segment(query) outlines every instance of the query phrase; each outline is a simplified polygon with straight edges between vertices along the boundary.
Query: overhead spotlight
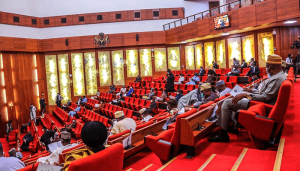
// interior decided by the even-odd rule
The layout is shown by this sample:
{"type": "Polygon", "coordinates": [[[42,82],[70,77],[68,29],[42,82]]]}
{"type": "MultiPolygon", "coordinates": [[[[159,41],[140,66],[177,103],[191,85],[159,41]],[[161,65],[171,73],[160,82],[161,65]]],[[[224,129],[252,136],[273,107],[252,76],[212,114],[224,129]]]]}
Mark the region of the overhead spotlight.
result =
{"type": "Polygon", "coordinates": [[[294,20],[289,20],[283,23],[286,24],[292,24],[298,22],[294,20]]]}
{"type": "Polygon", "coordinates": [[[222,33],[222,36],[227,36],[231,34],[228,33],[222,33]]]}

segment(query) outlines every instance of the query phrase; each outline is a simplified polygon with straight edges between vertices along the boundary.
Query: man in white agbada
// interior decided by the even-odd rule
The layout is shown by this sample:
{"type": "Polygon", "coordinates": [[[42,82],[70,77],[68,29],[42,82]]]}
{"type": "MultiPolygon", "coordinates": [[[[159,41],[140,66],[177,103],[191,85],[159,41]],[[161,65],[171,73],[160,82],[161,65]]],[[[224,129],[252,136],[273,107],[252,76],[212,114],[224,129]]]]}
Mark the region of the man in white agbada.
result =
{"type": "Polygon", "coordinates": [[[36,107],[32,105],[34,104],[31,104],[30,109],[30,117],[32,121],[33,119],[36,123],[36,107]]]}
{"type": "Polygon", "coordinates": [[[70,133],[66,131],[62,131],[61,134],[61,142],[63,146],[64,147],[59,147],[54,150],[49,156],[39,158],[37,161],[37,162],[41,163],[48,164],[52,165],[56,163],[59,164],[59,155],[65,150],[76,146],[79,144],[75,143],[71,144],[71,135],[70,133]]]}
{"type": "Polygon", "coordinates": [[[197,89],[193,90],[179,99],[177,108],[180,110],[186,106],[194,105],[194,104],[202,101],[202,96],[200,90],[200,85],[197,89]]]}
{"type": "Polygon", "coordinates": [[[136,122],[131,118],[125,118],[123,111],[119,111],[115,112],[115,117],[117,121],[113,124],[113,128],[111,130],[111,135],[113,135],[117,134],[126,130],[131,130],[133,132],[136,128],[136,122]]]}

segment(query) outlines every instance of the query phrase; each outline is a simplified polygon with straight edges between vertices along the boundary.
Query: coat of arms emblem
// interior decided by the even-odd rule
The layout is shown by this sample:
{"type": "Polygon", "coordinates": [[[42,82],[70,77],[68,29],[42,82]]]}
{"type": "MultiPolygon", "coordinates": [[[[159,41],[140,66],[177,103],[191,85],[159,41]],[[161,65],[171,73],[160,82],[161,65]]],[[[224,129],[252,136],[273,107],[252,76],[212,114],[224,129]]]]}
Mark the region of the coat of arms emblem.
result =
{"type": "Polygon", "coordinates": [[[98,48],[103,47],[107,47],[108,45],[109,42],[110,44],[109,36],[107,35],[103,35],[105,34],[101,32],[98,36],[95,36],[94,41],[94,43],[98,48]]]}

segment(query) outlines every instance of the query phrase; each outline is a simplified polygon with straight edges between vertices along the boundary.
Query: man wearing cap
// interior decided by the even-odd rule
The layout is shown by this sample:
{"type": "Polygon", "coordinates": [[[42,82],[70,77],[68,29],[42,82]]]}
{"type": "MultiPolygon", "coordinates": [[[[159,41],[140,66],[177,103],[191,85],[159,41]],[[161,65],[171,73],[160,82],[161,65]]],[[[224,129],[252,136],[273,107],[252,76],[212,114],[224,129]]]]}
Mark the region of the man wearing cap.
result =
{"type": "Polygon", "coordinates": [[[61,134],[61,144],[64,146],[56,148],[49,156],[39,158],[37,161],[37,162],[47,164],[53,165],[55,164],[59,164],[59,155],[62,154],[63,151],[67,149],[72,148],[78,145],[75,143],[71,144],[71,135],[70,133],[66,131],[62,131],[61,134]]]}
{"type": "Polygon", "coordinates": [[[210,83],[204,83],[202,84],[201,84],[200,88],[200,92],[202,93],[204,98],[203,99],[201,102],[196,102],[194,105],[194,107],[198,108],[199,107],[203,104],[205,104],[211,101],[213,101],[219,97],[212,91],[212,87],[211,87],[210,83]]]}
{"type": "Polygon", "coordinates": [[[147,122],[152,118],[151,114],[145,109],[147,108],[144,108],[139,111],[139,112],[141,115],[143,119],[142,120],[142,121],[147,122]]]}
{"type": "Polygon", "coordinates": [[[164,88],[166,88],[168,92],[173,92],[174,90],[174,82],[175,78],[173,73],[172,73],[170,69],[167,70],[167,74],[166,77],[167,75],[166,87],[164,88]]]}
{"type": "MultiPolygon", "coordinates": [[[[243,90],[250,93],[242,93],[237,95],[233,98],[225,100],[222,105],[221,109],[221,113],[217,122],[217,125],[222,128],[221,133],[211,138],[207,141],[214,142],[229,142],[228,130],[230,130],[229,125],[231,121],[232,115],[240,109],[244,110],[248,109],[249,100],[253,100],[273,105],[276,103],[280,87],[283,81],[286,80],[286,76],[283,72],[281,68],[281,63],[282,57],[275,55],[269,55],[266,64],[266,70],[270,78],[263,81],[260,90],[248,89],[243,90]]],[[[234,125],[237,125],[237,115],[234,120],[234,125]]],[[[233,129],[232,132],[234,133],[238,133],[238,129],[233,129]]]]}
{"type": "Polygon", "coordinates": [[[9,150],[8,155],[9,153],[9,157],[15,157],[21,160],[23,158],[23,154],[21,152],[17,152],[15,148],[11,148],[13,149],[9,150]]]}
{"type": "Polygon", "coordinates": [[[216,85],[216,89],[218,93],[216,94],[220,97],[221,97],[231,92],[232,89],[231,89],[227,87],[226,86],[224,81],[222,80],[221,80],[217,82],[216,85]]]}
{"type": "Polygon", "coordinates": [[[16,157],[4,157],[3,154],[3,147],[1,143],[0,144],[0,170],[3,171],[13,171],[21,169],[25,167],[25,164],[16,157]]]}
{"type": "Polygon", "coordinates": [[[135,121],[131,118],[125,118],[123,111],[118,111],[116,112],[115,113],[115,117],[117,121],[113,124],[113,128],[111,130],[111,134],[113,135],[117,134],[126,130],[129,130],[134,131],[136,129],[136,125],[135,121]]]}
{"type": "Polygon", "coordinates": [[[168,129],[168,125],[169,125],[176,121],[177,116],[185,112],[185,110],[183,107],[180,111],[177,107],[177,104],[176,100],[172,99],[171,98],[168,102],[167,100],[167,111],[172,115],[166,122],[163,126],[162,129],[166,130],[168,129]]]}
{"type": "Polygon", "coordinates": [[[195,73],[193,77],[189,79],[191,80],[187,83],[185,84],[188,85],[196,85],[199,81],[200,83],[200,78],[199,78],[197,73],[195,73]]]}

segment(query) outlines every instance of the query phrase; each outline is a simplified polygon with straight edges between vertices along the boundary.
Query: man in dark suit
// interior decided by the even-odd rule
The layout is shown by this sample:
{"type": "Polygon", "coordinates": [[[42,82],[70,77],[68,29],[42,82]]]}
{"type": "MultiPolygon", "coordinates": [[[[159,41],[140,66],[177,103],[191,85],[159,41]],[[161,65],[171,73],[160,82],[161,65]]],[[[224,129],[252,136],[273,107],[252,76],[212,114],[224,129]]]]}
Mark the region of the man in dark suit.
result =
{"type": "Polygon", "coordinates": [[[243,68],[247,68],[247,64],[243,58],[241,66],[242,70],[243,68]]]}
{"type": "Polygon", "coordinates": [[[33,136],[32,136],[30,131],[29,130],[28,134],[26,134],[23,138],[23,142],[20,148],[24,151],[28,150],[29,144],[29,143],[33,141],[33,136]]]}
{"type": "Polygon", "coordinates": [[[203,68],[202,66],[200,67],[199,76],[203,76],[206,72],[203,68]]]}
{"type": "Polygon", "coordinates": [[[11,121],[8,121],[8,123],[6,125],[7,141],[9,141],[9,133],[13,130],[12,126],[11,121]]]}
{"type": "Polygon", "coordinates": [[[256,62],[254,62],[256,61],[252,62],[252,64],[251,68],[246,75],[247,76],[252,77],[259,78],[259,76],[260,72],[259,67],[256,66],[256,62]]]}
{"type": "Polygon", "coordinates": [[[167,72],[167,78],[166,87],[164,88],[166,88],[168,92],[173,92],[174,90],[174,82],[175,78],[173,73],[172,73],[170,69],[167,70],[168,74],[167,72]]]}
{"type": "Polygon", "coordinates": [[[40,102],[41,112],[42,114],[46,112],[45,105],[46,107],[45,99],[42,97],[39,102],[40,102]]]}
{"type": "Polygon", "coordinates": [[[142,80],[142,78],[138,75],[136,78],[137,79],[133,82],[141,82],[142,80]]]}
{"type": "Polygon", "coordinates": [[[213,62],[213,69],[219,69],[219,65],[215,62],[213,62]]]}
{"type": "Polygon", "coordinates": [[[48,145],[49,144],[51,144],[54,139],[54,136],[56,131],[54,130],[47,130],[41,137],[40,142],[44,144],[47,150],[49,150],[48,145]]]}

